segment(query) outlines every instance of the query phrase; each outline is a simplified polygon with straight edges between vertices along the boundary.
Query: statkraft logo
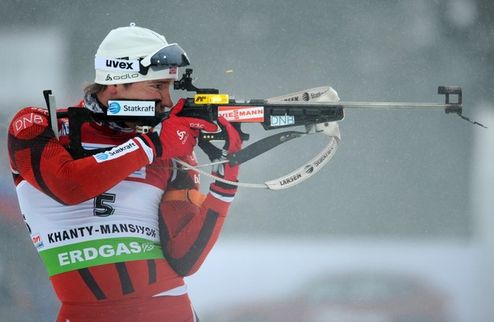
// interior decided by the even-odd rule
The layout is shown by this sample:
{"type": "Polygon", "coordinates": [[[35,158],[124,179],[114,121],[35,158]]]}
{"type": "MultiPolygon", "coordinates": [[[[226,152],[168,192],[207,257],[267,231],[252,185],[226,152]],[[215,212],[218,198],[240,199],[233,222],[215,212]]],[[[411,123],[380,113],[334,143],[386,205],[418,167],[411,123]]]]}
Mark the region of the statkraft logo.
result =
{"type": "Polygon", "coordinates": [[[156,106],[156,101],[146,100],[108,100],[108,115],[129,116],[155,116],[156,106]]]}
{"type": "Polygon", "coordinates": [[[93,156],[98,163],[108,161],[113,159],[118,158],[126,154],[136,150],[140,147],[132,140],[132,139],[127,142],[121,145],[115,147],[110,150],[100,153],[97,154],[93,156]]]}
{"type": "Polygon", "coordinates": [[[120,112],[121,108],[120,104],[117,102],[111,102],[109,105],[108,109],[111,114],[118,114],[120,112]]]}
{"type": "Polygon", "coordinates": [[[95,158],[100,161],[104,161],[108,159],[109,157],[109,155],[105,152],[101,153],[97,154],[96,153],[95,158]]]}

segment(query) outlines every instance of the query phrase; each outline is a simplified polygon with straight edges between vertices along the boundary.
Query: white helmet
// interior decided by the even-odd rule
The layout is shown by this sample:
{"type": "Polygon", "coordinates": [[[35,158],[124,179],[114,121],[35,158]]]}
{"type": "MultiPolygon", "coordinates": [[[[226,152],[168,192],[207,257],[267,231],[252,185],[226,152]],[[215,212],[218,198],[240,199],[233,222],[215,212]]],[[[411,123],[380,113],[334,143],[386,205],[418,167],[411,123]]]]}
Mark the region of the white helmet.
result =
{"type": "Polygon", "coordinates": [[[131,83],[148,80],[165,79],[178,79],[178,73],[177,68],[189,65],[189,60],[184,50],[175,43],[169,45],[164,36],[157,33],[149,29],[136,26],[132,24],[128,27],[122,27],[111,30],[101,43],[95,55],[95,66],[96,72],[95,83],[105,85],[131,83]]]}

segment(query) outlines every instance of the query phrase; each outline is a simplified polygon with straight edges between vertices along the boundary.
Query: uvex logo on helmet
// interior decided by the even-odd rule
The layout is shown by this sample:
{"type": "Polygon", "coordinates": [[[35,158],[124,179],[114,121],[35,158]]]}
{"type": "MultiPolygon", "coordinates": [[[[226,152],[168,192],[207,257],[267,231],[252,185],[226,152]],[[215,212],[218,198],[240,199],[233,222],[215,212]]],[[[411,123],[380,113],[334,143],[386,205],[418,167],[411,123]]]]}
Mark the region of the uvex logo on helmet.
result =
{"type": "Polygon", "coordinates": [[[106,57],[97,56],[95,59],[95,68],[100,70],[113,71],[121,71],[119,72],[132,71],[139,72],[140,68],[138,59],[125,59],[106,57]]]}
{"type": "Polygon", "coordinates": [[[127,62],[129,61],[122,61],[118,60],[106,59],[105,62],[105,66],[112,69],[129,70],[135,70],[134,68],[135,61],[127,62]]]}

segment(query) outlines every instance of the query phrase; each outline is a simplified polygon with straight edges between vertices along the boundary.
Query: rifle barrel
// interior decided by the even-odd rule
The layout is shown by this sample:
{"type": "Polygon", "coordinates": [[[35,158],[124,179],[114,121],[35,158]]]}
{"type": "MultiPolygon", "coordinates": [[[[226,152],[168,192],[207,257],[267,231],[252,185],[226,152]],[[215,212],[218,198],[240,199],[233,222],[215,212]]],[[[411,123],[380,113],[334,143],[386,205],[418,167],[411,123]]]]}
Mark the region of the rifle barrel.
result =
{"type": "Polygon", "coordinates": [[[355,102],[349,101],[345,102],[341,101],[336,104],[345,107],[343,108],[362,109],[437,109],[458,108],[462,108],[461,104],[448,104],[428,103],[406,102],[355,102]]]}

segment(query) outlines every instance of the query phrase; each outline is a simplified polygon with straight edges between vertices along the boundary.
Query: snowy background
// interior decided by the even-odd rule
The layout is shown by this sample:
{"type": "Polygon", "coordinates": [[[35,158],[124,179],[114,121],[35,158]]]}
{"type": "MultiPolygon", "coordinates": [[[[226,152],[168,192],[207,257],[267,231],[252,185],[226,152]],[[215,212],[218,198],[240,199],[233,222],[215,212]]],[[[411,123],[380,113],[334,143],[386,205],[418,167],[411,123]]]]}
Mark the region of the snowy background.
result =
{"type": "MultiPolygon", "coordinates": [[[[94,1],[2,0],[0,4],[0,140],[0,321],[54,321],[58,305],[51,290],[44,270],[30,242],[18,212],[5,146],[7,122],[16,110],[27,105],[44,106],[42,90],[53,89],[59,106],[71,106],[79,101],[83,87],[94,79],[93,58],[98,45],[109,30],[132,22],[165,34],[169,42],[178,42],[187,52],[191,60],[197,86],[215,87],[238,98],[264,98],[328,84],[337,90],[342,100],[442,102],[436,93],[438,85],[457,85],[463,87],[465,114],[489,126],[483,129],[440,111],[347,111],[345,120],[340,123],[343,141],[333,161],[315,177],[288,191],[274,192],[241,189],[233,206],[221,239],[199,273],[189,279],[191,296],[200,315],[205,317],[237,305],[252,305],[261,300],[268,303],[283,299],[296,288],[322,274],[332,275],[342,271],[399,271],[427,281],[443,296],[449,322],[493,322],[494,274],[494,151],[492,142],[494,138],[494,4],[491,0],[269,1],[254,0],[234,1],[94,1]]],[[[323,143],[313,137],[292,142],[246,164],[241,170],[241,181],[259,182],[288,172],[313,156],[323,143]]],[[[244,127],[254,141],[267,135],[259,126],[244,127]]]]}

